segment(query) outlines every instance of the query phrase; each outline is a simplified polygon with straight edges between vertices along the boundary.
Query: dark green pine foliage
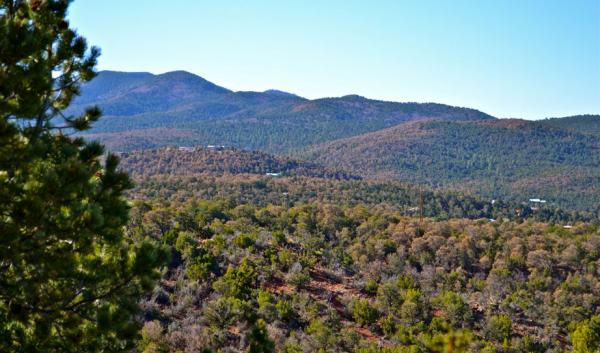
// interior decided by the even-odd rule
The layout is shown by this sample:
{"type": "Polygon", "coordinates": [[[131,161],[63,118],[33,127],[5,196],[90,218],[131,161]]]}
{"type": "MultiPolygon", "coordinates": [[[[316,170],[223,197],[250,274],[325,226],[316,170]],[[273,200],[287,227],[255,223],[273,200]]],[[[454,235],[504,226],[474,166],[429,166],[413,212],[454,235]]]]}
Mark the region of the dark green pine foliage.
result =
{"type": "Polygon", "coordinates": [[[145,239],[132,239],[123,235],[128,218],[128,205],[122,195],[132,184],[127,175],[117,170],[118,158],[109,155],[101,164],[102,146],[76,138],[69,137],[69,133],[86,130],[101,116],[98,108],[91,108],[79,116],[65,116],[61,113],[78,93],[80,83],[92,80],[99,51],[95,48],[88,49],[85,39],[72,30],[65,18],[70,0],[1,0],[0,5],[0,352],[66,352],[127,351],[132,347],[140,326],[136,318],[139,297],[153,287],[158,276],[157,267],[165,261],[166,252],[145,239]]]}
{"type": "Polygon", "coordinates": [[[269,338],[265,323],[263,320],[259,319],[254,326],[248,337],[250,342],[249,347],[248,353],[271,353],[275,352],[275,347],[273,342],[269,338]]]}

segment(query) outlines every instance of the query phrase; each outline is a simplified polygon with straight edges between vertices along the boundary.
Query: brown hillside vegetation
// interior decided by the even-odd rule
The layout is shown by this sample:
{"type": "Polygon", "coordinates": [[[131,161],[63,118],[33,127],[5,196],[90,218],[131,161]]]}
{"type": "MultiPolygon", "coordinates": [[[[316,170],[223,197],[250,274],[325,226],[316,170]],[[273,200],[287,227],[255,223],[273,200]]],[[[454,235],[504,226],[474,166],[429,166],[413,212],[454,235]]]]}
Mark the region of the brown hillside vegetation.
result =
{"type": "Polygon", "coordinates": [[[600,234],[597,226],[581,223],[570,229],[534,222],[521,223],[454,220],[437,222],[427,218],[421,225],[418,219],[406,217],[389,208],[357,206],[349,207],[320,203],[257,207],[250,205],[191,200],[183,204],[164,205],[138,203],[132,214],[129,232],[148,232],[171,249],[173,256],[161,286],[143,304],[145,312],[144,344],[156,344],[168,351],[196,351],[203,348],[226,351],[247,350],[247,338],[256,320],[266,323],[268,335],[279,351],[384,352],[383,348],[394,351],[438,352],[440,342],[455,340],[471,351],[559,352],[570,348],[573,325],[600,313],[600,234]]]}
{"type": "Polygon", "coordinates": [[[319,166],[313,162],[297,160],[286,157],[269,155],[265,153],[252,151],[244,151],[228,147],[220,146],[200,147],[170,147],[153,150],[145,150],[121,154],[121,168],[127,171],[134,177],[145,177],[161,175],[184,176],[189,176],[202,173],[221,174],[253,174],[264,175],[268,173],[278,176],[301,176],[348,180],[361,178],[339,170],[319,166]]]}
{"type": "Polygon", "coordinates": [[[420,121],[407,123],[368,134],[325,143],[314,147],[306,154],[308,158],[322,164],[355,172],[369,178],[395,179],[410,182],[453,188],[476,193],[482,196],[522,202],[532,198],[541,198],[558,207],[588,211],[598,214],[600,209],[597,201],[600,197],[595,186],[600,185],[600,136],[546,127],[538,123],[514,119],[509,120],[461,121],[420,121]],[[567,179],[570,187],[564,189],[567,179]]]}

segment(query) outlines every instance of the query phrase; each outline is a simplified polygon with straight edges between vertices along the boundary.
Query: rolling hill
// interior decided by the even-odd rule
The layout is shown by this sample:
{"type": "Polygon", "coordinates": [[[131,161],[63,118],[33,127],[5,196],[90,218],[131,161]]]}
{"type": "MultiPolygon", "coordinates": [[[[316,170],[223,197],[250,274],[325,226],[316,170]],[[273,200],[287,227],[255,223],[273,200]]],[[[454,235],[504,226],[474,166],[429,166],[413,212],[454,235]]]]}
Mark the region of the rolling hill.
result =
{"type": "Polygon", "coordinates": [[[600,197],[600,140],[598,136],[550,127],[534,122],[504,119],[472,122],[464,121],[423,121],[411,122],[368,134],[325,143],[315,146],[307,153],[307,157],[319,163],[356,172],[368,178],[393,179],[463,190],[491,198],[497,197],[517,201],[526,201],[531,198],[541,198],[561,207],[596,212],[600,211],[597,201],[600,197]]]}
{"type": "Polygon", "coordinates": [[[234,92],[183,70],[160,74],[102,71],[95,80],[85,86],[69,113],[77,112],[92,104],[100,105],[105,116],[84,136],[102,141],[112,151],[128,152],[170,146],[223,145],[245,150],[254,150],[282,155],[291,155],[368,178],[403,181],[474,193],[489,199],[498,198],[520,202],[533,198],[544,198],[555,206],[599,214],[600,157],[599,148],[600,117],[592,115],[550,119],[533,122],[514,119],[498,119],[476,110],[433,103],[400,103],[371,100],[357,95],[309,100],[290,93],[273,89],[262,92],[234,92]]]}
{"type": "Polygon", "coordinates": [[[577,115],[579,116],[574,116],[559,118],[555,118],[545,119],[538,122],[540,123],[549,126],[576,131],[584,133],[600,134],[600,115],[577,115]]]}
{"type": "Polygon", "coordinates": [[[354,95],[335,98],[308,100],[289,93],[273,90],[262,92],[234,92],[211,83],[200,77],[183,71],[171,72],[159,75],[102,71],[95,80],[83,87],[82,93],[68,113],[79,112],[92,103],[101,106],[104,116],[89,133],[88,137],[101,140],[112,150],[121,151],[160,147],[169,144],[192,145],[225,145],[248,149],[279,153],[285,153],[302,150],[309,145],[379,130],[405,122],[426,118],[445,120],[481,120],[494,118],[477,110],[432,103],[401,103],[377,101],[354,95]]]}
{"type": "Polygon", "coordinates": [[[361,178],[339,170],[322,167],[312,162],[297,160],[281,156],[276,156],[254,151],[245,151],[215,146],[208,148],[200,147],[179,149],[170,147],[158,149],[137,151],[129,153],[122,153],[120,167],[134,177],[145,177],[161,175],[180,176],[189,176],[201,173],[218,174],[251,174],[279,176],[303,176],[321,178],[345,180],[356,180],[361,178]]]}
{"type": "Polygon", "coordinates": [[[158,199],[166,201],[185,202],[193,198],[212,199],[223,199],[236,203],[254,203],[265,205],[272,203],[285,205],[301,202],[319,202],[352,205],[363,204],[375,207],[384,204],[407,215],[418,216],[421,196],[423,200],[423,216],[439,219],[457,218],[528,219],[570,223],[583,220],[596,220],[593,215],[563,211],[549,205],[539,210],[534,210],[527,205],[499,200],[492,203],[487,199],[449,190],[433,190],[397,181],[366,180],[342,170],[322,167],[312,162],[258,152],[215,146],[210,148],[200,147],[177,148],[169,147],[157,149],[121,153],[120,168],[131,175],[136,185],[129,195],[135,199],[158,199]]]}

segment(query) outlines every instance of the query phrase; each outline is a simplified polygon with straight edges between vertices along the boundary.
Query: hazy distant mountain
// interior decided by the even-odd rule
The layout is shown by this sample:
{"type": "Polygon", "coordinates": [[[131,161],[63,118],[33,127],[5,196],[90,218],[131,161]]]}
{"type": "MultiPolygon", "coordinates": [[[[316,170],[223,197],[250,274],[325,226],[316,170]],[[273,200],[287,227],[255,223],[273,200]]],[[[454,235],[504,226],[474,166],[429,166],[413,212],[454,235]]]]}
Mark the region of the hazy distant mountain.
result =
{"type": "Polygon", "coordinates": [[[484,121],[422,121],[406,123],[380,131],[321,144],[313,147],[307,156],[325,165],[357,172],[366,177],[403,180],[476,192],[481,195],[526,201],[530,198],[543,198],[562,207],[600,211],[600,137],[569,130],[550,128],[537,122],[504,119],[484,121]]]}
{"type": "Polygon", "coordinates": [[[132,72],[128,73],[113,71],[103,71],[89,83],[85,85],[85,94],[76,98],[74,104],[97,104],[104,105],[109,103],[111,99],[127,93],[135,87],[154,77],[151,73],[145,72],[132,72]]]}
{"type": "Polygon", "coordinates": [[[106,116],[127,116],[151,112],[166,111],[180,109],[186,105],[212,102],[227,94],[231,93],[231,91],[211,83],[198,76],[182,71],[176,71],[158,75],[153,75],[149,73],[129,73],[109,71],[101,71],[97,77],[84,87],[82,96],[75,100],[73,109],[77,109],[81,105],[92,103],[99,105],[106,116]]]}
{"type": "Polygon", "coordinates": [[[308,100],[289,93],[273,90],[262,92],[233,92],[210,82],[198,76],[182,71],[171,72],[159,75],[103,71],[89,84],[83,87],[82,96],[77,99],[70,111],[80,111],[92,102],[103,108],[104,116],[90,132],[114,150],[128,150],[161,146],[167,144],[215,144],[275,152],[286,152],[303,149],[313,144],[374,131],[409,121],[427,118],[446,120],[472,120],[493,119],[488,115],[477,110],[430,103],[397,103],[372,100],[357,96],[308,100]],[[136,136],[132,141],[122,136],[136,136]],[[172,136],[167,131],[176,132],[172,136]]]}

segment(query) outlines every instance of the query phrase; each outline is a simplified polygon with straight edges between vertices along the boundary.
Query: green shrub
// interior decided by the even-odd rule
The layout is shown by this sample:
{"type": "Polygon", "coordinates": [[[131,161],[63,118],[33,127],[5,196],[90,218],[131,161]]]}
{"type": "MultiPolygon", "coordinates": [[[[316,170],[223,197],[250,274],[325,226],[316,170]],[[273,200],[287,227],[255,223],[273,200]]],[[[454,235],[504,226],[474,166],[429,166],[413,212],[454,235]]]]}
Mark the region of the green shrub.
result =
{"type": "Polygon", "coordinates": [[[498,341],[502,341],[509,338],[511,336],[512,328],[512,322],[509,316],[505,315],[494,315],[489,318],[487,327],[486,331],[486,335],[489,339],[493,339],[498,341]]]}
{"type": "Polygon", "coordinates": [[[280,320],[289,320],[294,314],[294,312],[292,306],[290,302],[286,300],[278,300],[276,304],[275,304],[280,320]]]}
{"type": "Polygon", "coordinates": [[[379,286],[377,282],[377,281],[370,279],[369,281],[368,279],[364,286],[364,290],[365,292],[373,295],[377,293],[379,286]]]}
{"type": "Polygon", "coordinates": [[[359,324],[363,326],[369,325],[374,323],[379,317],[379,313],[375,307],[373,307],[367,299],[360,299],[352,302],[352,314],[355,321],[359,324]]]}
{"type": "Polygon", "coordinates": [[[433,302],[437,307],[443,311],[444,315],[455,327],[459,327],[467,325],[471,323],[472,314],[470,309],[462,296],[454,292],[446,291],[434,298],[433,302]]]}
{"type": "Polygon", "coordinates": [[[254,237],[251,236],[247,234],[241,234],[234,238],[234,244],[239,247],[242,248],[248,248],[254,245],[255,241],[254,237]]]}
{"type": "Polygon", "coordinates": [[[600,315],[596,315],[589,320],[577,324],[574,331],[571,334],[571,339],[573,347],[573,353],[596,353],[600,351],[600,315]]]}
{"type": "Polygon", "coordinates": [[[256,286],[256,281],[257,275],[255,267],[246,257],[237,268],[231,267],[228,268],[224,276],[214,283],[213,286],[215,290],[221,293],[225,296],[237,298],[241,300],[249,300],[252,292],[252,288],[256,286]]]}
{"type": "Polygon", "coordinates": [[[186,274],[189,279],[194,280],[202,280],[207,279],[211,272],[216,270],[216,262],[213,256],[204,249],[202,248],[196,248],[192,253],[192,257],[187,260],[186,269],[186,274]]]}

